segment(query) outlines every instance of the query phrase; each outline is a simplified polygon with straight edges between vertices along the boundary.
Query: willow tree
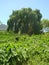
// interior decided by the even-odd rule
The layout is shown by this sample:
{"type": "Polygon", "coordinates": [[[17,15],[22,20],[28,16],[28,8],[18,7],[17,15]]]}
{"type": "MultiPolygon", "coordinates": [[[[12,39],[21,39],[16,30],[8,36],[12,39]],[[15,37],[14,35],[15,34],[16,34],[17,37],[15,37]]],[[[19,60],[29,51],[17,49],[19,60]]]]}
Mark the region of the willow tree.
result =
{"type": "Polygon", "coordinates": [[[18,33],[18,32],[23,33],[31,34],[36,33],[34,34],[39,34],[42,27],[41,24],[42,13],[41,15],[40,10],[36,9],[37,10],[33,10],[30,8],[23,8],[20,10],[13,11],[13,12],[10,16],[9,20],[7,21],[8,29],[6,30],[10,31],[10,30],[15,32],[18,33]]]}

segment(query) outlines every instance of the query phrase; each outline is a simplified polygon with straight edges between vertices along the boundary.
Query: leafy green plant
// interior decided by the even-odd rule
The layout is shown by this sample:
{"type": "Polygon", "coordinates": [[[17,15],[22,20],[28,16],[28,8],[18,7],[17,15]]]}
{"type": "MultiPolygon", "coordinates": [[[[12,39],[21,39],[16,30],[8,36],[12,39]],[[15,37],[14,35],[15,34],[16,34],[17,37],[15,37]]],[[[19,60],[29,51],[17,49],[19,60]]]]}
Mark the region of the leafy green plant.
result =
{"type": "Polygon", "coordinates": [[[4,40],[4,39],[7,40],[4,43],[2,42],[2,43],[0,43],[0,65],[38,65],[39,64],[39,65],[49,65],[49,33],[46,33],[46,34],[41,34],[41,35],[32,35],[32,36],[28,36],[28,35],[17,35],[17,34],[14,34],[13,33],[11,34],[11,33],[9,33],[7,34],[7,32],[6,33],[4,32],[4,33],[0,33],[1,35],[0,36],[1,41],[4,40]],[[15,41],[15,38],[16,36],[19,36],[19,40],[18,41],[15,41]],[[1,37],[1,36],[3,36],[1,37]],[[12,35],[13,34],[13,35],[12,35]],[[9,39],[9,40],[8,40],[9,39]],[[7,42],[6,42],[7,41],[7,42]]]}

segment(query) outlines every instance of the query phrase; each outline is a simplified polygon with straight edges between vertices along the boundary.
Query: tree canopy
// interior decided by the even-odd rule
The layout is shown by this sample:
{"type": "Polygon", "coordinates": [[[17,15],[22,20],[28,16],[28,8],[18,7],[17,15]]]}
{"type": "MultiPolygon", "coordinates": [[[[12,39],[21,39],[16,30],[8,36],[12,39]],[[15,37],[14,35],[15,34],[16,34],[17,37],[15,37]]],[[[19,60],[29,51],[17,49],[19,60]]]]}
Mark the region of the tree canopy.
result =
{"type": "Polygon", "coordinates": [[[1,20],[0,22],[0,26],[2,24],[1,20]]]}
{"type": "Polygon", "coordinates": [[[18,32],[22,33],[33,34],[34,33],[35,34],[39,34],[41,29],[42,29],[41,23],[42,13],[41,15],[40,10],[36,9],[37,10],[33,10],[30,8],[22,8],[21,10],[17,10],[13,11],[11,15],[10,16],[9,20],[7,22],[8,27],[7,30],[10,31],[10,30],[15,32],[18,33],[18,32]]]}
{"type": "Polygon", "coordinates": [[[49,20],[47,19],[42,19],[42,22],[43,28],[49,27],[49,20]]]}

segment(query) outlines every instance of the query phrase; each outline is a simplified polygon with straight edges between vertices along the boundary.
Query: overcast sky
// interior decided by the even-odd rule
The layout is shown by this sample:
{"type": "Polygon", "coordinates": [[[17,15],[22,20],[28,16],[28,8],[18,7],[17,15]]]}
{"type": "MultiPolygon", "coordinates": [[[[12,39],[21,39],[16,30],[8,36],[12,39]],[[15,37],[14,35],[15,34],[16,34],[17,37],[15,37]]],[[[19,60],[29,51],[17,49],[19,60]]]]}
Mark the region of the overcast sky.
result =
{"type": "Polygon", "coordinates": [[[6,24],[8,19],[9,19],[9,15],[11,14],[13,10],[18,10],[18,9],[30,7],[31,8],[34,10],[35,9],[39,9],[43,16],[43,18],[49,19],[49,0],[0,0],[0,19],[2,22],[2,23],[6,24]]]}

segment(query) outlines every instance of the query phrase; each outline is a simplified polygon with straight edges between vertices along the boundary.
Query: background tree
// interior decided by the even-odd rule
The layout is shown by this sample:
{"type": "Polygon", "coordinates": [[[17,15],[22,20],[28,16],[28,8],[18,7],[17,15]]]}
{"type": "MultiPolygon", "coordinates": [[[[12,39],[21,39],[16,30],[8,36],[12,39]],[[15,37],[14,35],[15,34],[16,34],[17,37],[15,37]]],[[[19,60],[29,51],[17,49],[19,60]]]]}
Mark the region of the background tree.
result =
{"type": "Polygon", "coordinates": [[[42,15],[38,9],[34,10],[33,10],[30,8],[23,8],[20,10],[13,11],[12,15],[10,15],[10,17],[8,21],[7,20],[8,30],[7,28],[8,32],[10,30],[15,32],[18,33],[18,32],[22,33],[33,34],[34,33],[35,34],[39,34],[42,27],[41,26],[41,21],[42,15]]]}
{"type": "Polygon", "coordinates": [[[42,22],[43,28],[49,27],[49,20],[48,19],[44,19],[40,22],[42,22]]]}
{"type": "Polygon", "coordinates": [[[0,22],[0,26],[2,24],[1,20],[0,22]]]}

